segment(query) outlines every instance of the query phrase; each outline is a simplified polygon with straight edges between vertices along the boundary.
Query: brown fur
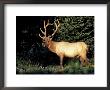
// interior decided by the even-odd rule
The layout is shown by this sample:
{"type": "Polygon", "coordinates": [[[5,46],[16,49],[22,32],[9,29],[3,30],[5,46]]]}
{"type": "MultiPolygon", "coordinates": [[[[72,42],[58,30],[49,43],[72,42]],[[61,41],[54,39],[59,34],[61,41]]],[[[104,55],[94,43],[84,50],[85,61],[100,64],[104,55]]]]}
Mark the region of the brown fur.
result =
{"type": "Polygon", "coordinates": [[[62,69],[63,67],[63,58],[66,57],[72,57],[73,58],[77,56],[78,57],[80,57],[81,64],[83,65],[85,64],[83,63],[88,64],[88,60],[86,55],[87,53],[88,48],[86,44],[83,42],[76,42],[72,43],[66,42],[61,41],[63,42],[57,42],[53,41],[48,37],[47,36],[44,40],[44,43],[47,48],[48,46],[48,49],[52,52],[56,53],[60,58],[60,65],[62,69]],[[64,50],[60,48],[65,47],[64,50]],[[69,48],[69,52],[68,50],[69,48]]]}

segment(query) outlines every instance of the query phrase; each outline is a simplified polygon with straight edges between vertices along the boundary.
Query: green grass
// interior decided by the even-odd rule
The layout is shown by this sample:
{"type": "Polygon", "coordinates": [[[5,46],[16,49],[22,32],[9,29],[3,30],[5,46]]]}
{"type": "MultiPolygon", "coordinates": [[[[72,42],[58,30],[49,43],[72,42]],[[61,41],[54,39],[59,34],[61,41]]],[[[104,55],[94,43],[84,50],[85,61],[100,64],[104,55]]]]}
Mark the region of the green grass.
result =
{"type": "Polygon", "coordinates": [[[33,64],[31,61],[27,61],[21,58],[18,59],[17,57],[16,64],[16,73],[19,74],[94,74],[93,59],[90,60],[92,65],[84,66],[83,67],[81,66],[79,61],[77,60],[72,60],[65,64],[64,63],[64,67],[62,70],[59,65],[49,65],[45,67],[44,67],[38,63],[37,64],[33,64]]]}

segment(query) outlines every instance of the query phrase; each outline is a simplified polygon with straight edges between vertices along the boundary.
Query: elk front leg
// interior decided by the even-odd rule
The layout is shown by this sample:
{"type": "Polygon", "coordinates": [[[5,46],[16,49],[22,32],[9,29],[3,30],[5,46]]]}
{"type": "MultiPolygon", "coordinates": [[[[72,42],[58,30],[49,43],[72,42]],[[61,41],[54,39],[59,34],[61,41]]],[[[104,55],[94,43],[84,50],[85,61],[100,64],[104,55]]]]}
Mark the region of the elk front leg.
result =
{"type": "Polygon", "coordinates": [[[61,55],[60,58],[60,66],[62,70],[63,68],[63,55],[61,55]]]}

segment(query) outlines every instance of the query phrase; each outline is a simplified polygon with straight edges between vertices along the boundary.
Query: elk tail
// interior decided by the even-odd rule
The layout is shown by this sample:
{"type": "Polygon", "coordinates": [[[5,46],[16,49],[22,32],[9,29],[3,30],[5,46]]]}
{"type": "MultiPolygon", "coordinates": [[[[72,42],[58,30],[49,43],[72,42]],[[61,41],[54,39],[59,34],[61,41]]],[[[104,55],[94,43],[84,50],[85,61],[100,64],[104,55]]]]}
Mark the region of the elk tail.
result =
{"type": "Polygon", "coordinates": [[[88,53],[89,47],[89,45],[86,45],[85,43],[84,47],[88,53]]]}

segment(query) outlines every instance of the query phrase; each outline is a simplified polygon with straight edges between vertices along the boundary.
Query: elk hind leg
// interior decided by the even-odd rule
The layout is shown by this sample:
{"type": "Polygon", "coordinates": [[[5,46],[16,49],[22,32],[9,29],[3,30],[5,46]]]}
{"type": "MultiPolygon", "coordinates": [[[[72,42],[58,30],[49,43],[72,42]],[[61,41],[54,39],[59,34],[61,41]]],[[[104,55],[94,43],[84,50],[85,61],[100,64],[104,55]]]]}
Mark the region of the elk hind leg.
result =
{"type": "Polygon", "coordinates": [[[81,54],[80,55],[80,60],[82,61],[83,65],[85,64],[86,65],[90,64],[89,63],[88,59],[86,55],[86,51],[85,51],[81,54]]]}
{"type": "Polygon", "coordinates": [[[88,65],[89,65],[89,62],[87,58],[82,58],[81,56],[80,61],[81,59],[81,63],[83,66],[88,65]]]}
{"type": "Polygon", "coordinates": [[[80,58],[81,63],[81,67],[84,66],[84,60],[81,56],[80,58]]]}
{"type": "Polygon", "coordinates": [[[86,55],[87,54],[84,54],[83,58],[84,60],[84,62],[87,66],[89,63],[89,61],[86,55]]]}

